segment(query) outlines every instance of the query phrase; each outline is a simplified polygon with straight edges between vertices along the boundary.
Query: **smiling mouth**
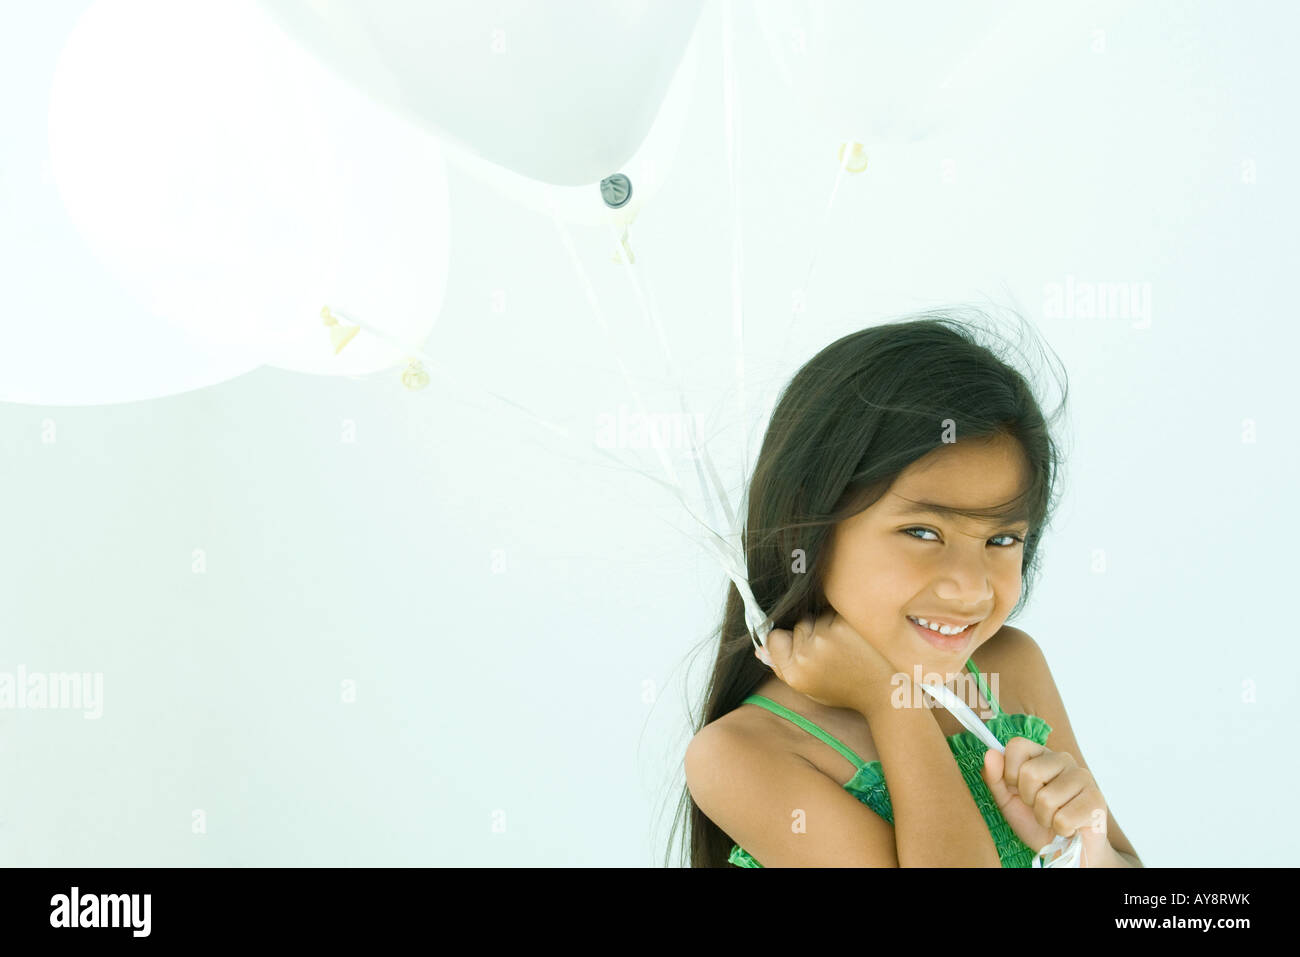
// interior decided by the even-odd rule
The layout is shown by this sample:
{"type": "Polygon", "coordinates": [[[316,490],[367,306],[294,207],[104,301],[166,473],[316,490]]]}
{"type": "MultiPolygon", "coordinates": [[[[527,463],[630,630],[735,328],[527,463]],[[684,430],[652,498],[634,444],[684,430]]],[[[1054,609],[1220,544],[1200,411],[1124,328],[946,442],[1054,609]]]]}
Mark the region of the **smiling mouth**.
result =
{"type": "Polygon", "coordinates": [[[918,627],[924,628],[944,637],[958,637],[965,634],[971,629],[977,626],[980,622],[973,622],[959,631],[947,633],[941,632],[921,624],[914,616],[907,616],[909,620],[918,625],[918,627]]]}
{"type": "Polygon", "coordinates": [[[910,616],[905,616],[917,631],[921,633],[922,637],[932,644],[948,650],[955,650],[965,645],[970,639],[980,622],[976,622],[968,626],[958,633],[946,635],[922,625],[910,616]]]}

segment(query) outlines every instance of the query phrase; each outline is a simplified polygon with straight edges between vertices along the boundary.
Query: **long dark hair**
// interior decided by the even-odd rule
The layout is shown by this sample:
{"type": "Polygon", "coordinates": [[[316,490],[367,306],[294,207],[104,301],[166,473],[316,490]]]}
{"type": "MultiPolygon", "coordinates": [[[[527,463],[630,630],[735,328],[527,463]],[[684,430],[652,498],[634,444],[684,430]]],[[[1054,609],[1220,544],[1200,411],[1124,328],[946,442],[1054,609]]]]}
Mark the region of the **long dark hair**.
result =
{"type": "MultiPolygon", "coordinates": [[[[1008,617],[1013,618],[1027,602],[1039,563],[1038,543],[1055,507],[1061,457],[1050,428],[1065,406],[1068,386],[1063,377],[1060,404],[1046,420],[1027,378],[999,354],[1006,343],[987,325],[988,314],[976,307],[961,306],[918,313],[846,335],[825,347],[796,373],[775,404],[747,491],[742,536],[748,580],[756,601],[778,628],[790,629],[805,614],[819,615],[828,605],[822,588],[828,539],[835,525],[877,501],[908,465],[944,444],[954,427],[959,439],[1007,435],[1019,441],[1030,464],[1031,486],[1005,510],[1029,518],[1030,530],[1023,549],[1022,593],[1008,617]],[[806,563],[797,568],[792,556],[801,549],[806,563]],[[977,332],[990,333],[990,344],[981,343],[977,332]]],[[[716,658],[698,715],[693,715],[692,734],[731,711],[772,672],[754,657],[740,593],[729,583],[721,625],[707,640],[718,641],[716,658]]],[[[689,848],[680,861],[692,867],[726,867],[732,840],[698,808],[684,787],[664,863],[685,809],[689,814],[689,848]]]]}

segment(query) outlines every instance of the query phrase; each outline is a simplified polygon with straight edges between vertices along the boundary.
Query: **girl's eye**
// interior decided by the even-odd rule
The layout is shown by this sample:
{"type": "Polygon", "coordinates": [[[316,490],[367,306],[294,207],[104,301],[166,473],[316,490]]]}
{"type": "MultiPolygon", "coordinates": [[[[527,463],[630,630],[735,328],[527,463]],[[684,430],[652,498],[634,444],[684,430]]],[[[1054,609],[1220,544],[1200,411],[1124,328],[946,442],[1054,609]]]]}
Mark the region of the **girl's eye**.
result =
{"type": "MultiPolygon", "coordinates": [[[[1025,540],[1021,537],[1010,533],[1004,533],[993,538],[1011,539],[1011,542],[999,547],[1006,548],[1011,548],[1018,544],[1022,544],[1025,540]]],[[[928,532],[937,535],[933,530],[921,527],[913,527],[902,530],[904,533],[910,535],[911,532],[928,532]]],[[[933,541],[937,539],[925,539],[918,536],[909,536],[922,541],[933,541]]]]}

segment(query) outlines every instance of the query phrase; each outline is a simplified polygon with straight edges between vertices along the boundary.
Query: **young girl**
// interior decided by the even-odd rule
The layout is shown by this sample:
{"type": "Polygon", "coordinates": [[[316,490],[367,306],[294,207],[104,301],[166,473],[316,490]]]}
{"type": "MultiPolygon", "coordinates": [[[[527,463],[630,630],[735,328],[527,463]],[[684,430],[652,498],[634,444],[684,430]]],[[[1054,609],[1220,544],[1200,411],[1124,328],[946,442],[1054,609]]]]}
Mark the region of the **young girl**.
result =
{"type": "Polygon", "coordinates": [[[730,585],[714,672],[685,758],[691,866],[1025,866],[1058,834],[1081,834],[1084,866],[1142,866],[1088,771],[1042,653],[1031,636],[1006,624],[1028,597],[1038,543],[1053,506],[1059,453],[1025,377],[973,336],[975,324],[946,313],[926,313],[849,334],[824,349],[796,373],[774,409],[748,491],[744,545],[750,588],[775,627],[767,639],[768,662],[761,661],[746,627],[741,595],[730,585]],[[976,712],[1007,751],[991,749],[915,686],[921,682],[946,684],[976,712]]]}

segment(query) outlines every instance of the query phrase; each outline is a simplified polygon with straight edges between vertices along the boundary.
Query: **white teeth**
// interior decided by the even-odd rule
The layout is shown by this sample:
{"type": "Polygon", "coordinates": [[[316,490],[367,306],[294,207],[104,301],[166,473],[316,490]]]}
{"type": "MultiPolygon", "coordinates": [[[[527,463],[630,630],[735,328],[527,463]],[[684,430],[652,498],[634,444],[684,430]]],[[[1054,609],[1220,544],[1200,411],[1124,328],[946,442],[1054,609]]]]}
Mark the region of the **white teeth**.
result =
{"type": "Polygon", "coordinates": [[[908,616],[910,620],[915,621],[919,624],[932,630],[945,635],[953,635],[961,633],[968,629],[971,625],[966,626],[962,628],[955,628],[944,625],[934,625],[929,623],[925,620],[908,616]]]}

